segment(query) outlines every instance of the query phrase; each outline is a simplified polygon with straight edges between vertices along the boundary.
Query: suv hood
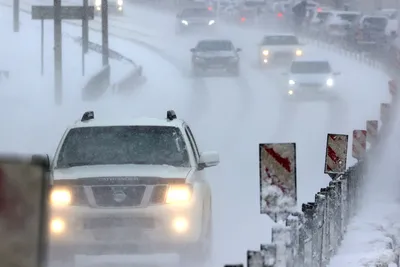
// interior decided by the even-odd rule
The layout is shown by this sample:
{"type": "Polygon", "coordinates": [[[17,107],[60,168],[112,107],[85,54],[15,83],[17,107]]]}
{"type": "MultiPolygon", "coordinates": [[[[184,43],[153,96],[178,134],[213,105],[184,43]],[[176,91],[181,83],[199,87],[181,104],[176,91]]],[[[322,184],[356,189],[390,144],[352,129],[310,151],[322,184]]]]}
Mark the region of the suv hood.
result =
{"type": "Polygon", "coordinates": [[[164,165],[138,165],[131,164],[127,165],[102,165],[84,166],[67,168],[53,169],[53,174],[54,180],[74,179],[83,178],[110,177],[122,177],[126,176],[145,177],[174,178],[187,178],[191,169],[190,167],[175,167],[164,165]]]}
{"type": "Polygon", "coordinates": [[[300,82],[303,83],[326,83],[327,79],[332,78],[332,75],[324,73],[325,74],[291,74],[289,79],[293,80],[298,83],[300,82]]]}
{"type": "Polygon", "coordinates": [[[234,57],[235,55],[234,51],[201,51],[196,53],[196,56],[204,58],[222,57],[234,57]]]}

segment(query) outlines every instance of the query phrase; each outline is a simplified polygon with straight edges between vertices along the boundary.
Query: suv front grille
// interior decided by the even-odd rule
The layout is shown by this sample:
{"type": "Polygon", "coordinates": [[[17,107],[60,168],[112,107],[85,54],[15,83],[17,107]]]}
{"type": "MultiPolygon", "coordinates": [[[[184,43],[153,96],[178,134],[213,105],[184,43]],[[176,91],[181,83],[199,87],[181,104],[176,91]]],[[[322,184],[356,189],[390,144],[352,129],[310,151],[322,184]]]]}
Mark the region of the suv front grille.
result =
{"type": "Polygon", "coordinates": [[[87,206],[88,204],[88,200],[85,193],[84,187],[80,186],[73,186],[71,189],[72,198],[72,202],[71,205],[74,206],[87,206]]]}
{"type": "Polygon", "coordinates": [[[93,186],[92,189],[93,195],[97,206],[102,207],[133,207],[141,205],[142,200],[146,189],[146,185],[139,185],[137,186],[93,186]]]}

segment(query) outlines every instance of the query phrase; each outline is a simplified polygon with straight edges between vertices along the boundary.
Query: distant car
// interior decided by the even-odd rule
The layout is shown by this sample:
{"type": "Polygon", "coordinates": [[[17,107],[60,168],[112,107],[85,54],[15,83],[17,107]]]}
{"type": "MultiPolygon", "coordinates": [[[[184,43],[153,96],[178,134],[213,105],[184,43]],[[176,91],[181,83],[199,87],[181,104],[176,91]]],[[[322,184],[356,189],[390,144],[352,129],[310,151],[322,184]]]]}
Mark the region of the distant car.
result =
{"type": "Polygon", "coordinates": [[[365,15],[367,16],[362,16],[351,25],[346,37],[347,41],[354,45],[375,45],[380,46],[386,44],[387,39],[386,30],[389,20],[386,16],[365,15]]]}
{"type": "Polygon", "coordinates": [[[210,30],[214,29],[216,22],[216,13],[206,7],[197,7],[195,8],[187,8],[181,11],[176,17],[176,32],[179,33],[185,32],[191,30],[196,30],[203,29],[210,30]]]}
{"type": "MultiPolygon", "coordinates": [[[[124,7],[124,0],[108,0],[108,9],[110,13],[121,14],[123,13],[124,7]]],[[[94,4],[95,12],[100,13],[101,11],[102,0],[94,0],[94,4]]]]}
{"type": "Polygon", "coordinates": [[[79,254],[90,255],[176,253],[180,255],[180,266],[203,266],[210,256],[212,243],[212,206],[211,189],[206,179],[207,173],[203,170],[219,164],[219,156],[217,152],[200,152],[193,134],[187,123],[177,117],[174,111],[170,110],[165,118],[135,118],[131,117],[95,118],[93,111],[85,112],[80,120],[67,129],[61,139],[53,160],[51,170],[52,187],[50,197],[51,213],[49,225],[49,258],[51,263],[62,263],[62,266],[74,266],[74,255],[79,254]]]}
{"type": "Polygon", "coordinates": [[[308,98],[309,97],[328,96],[332,94],[336,84],[335,78],[341,73],[333,71],[329,62],[325,60],[306,60],[300,59],[292,62],[288,73],[283,73],[286,78],[286,94],[291,98],[304,97],[308,98]]]}
{"type": "Polygon", "coordinates": [[[323,31],[326,35],[328,35],[332,37],[341,37],[341,38],[345,37],[350,28],[350,26],[362,16],[361,12],[353,11],[332,11],[325,21],[323,31]]]}
{"type": "Polygon", "coordinates": [[[285,63],[291,63],[294,59],[303,55],[303,50],[301,49],[301,45],[296,35],[290,34],[277,34],[275,35],[266,35],[262,40],[259,47],[259,61],[261,66],[278,64],[285,63]]]}
{"type": "Polygon", "coordinates": [[[328,18],[332,13],[330,10],[319,10],[317,7],[317,9],[310,12],[311,18],[310,18],[308,30],[312,33],[318,35],[323,31],[324,27],[323,27],[325,23],[328,18]]]}
{"type": "Polygon", "coordinates": [[[192,56],[192,70],[194,75],[197,76],[202,74],[208,71],[225,71],[235,76],[239,76],[240,72],[240,58],[238,52],[242,51],[240,48],[236,48],[230,40],[203,40],[199,41],[195,48],[191,48],[192,56]]]}

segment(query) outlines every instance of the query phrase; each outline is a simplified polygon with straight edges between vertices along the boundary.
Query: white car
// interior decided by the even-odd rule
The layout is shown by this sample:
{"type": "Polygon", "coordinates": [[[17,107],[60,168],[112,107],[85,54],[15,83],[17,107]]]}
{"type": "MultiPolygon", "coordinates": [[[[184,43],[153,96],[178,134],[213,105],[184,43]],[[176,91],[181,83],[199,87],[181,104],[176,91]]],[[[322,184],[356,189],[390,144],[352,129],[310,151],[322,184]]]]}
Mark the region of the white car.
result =
{"type": "MultiPolygon", "coordinates": [[[[123,13],[124,5],[124,0],[109,0],[107,1],[108,5],[108,8],[109,12],[122,14],[123,13]]],[[[100,13],[101,12],[102,0],[92,0],[96,12],[100,13]]]]}
{"type": "Polygon", "coordinates": [[[178,13],[176,17],[176,33],[180,33],[192,30],[197,30],[204,29],[207,31],[211,31],[215,29],[216,25],[216,13],[209,9],[205,7],[197,7],[193,8],[187,8],[178,13]]]}
{"type": "Polygon", "coordinates": [[[300,59],[292,62],[288,73],[283,73],[287,78],[285,82],[286,93],[290,98],[303,97],[313,97],[321,95],[328,96],[332,94],[336,84],[335,78],[341,73],[333,71],[329,62],[325,60],[318,60],[300,59]]]}
{"type": "Polygon", "coordinates": [[[217,152],[200,152],[190,128],[183,120],[177,119],[174,111],[167,111],[167,119],[143,118],[132,118],[112,120],[94,118],[94,113],[90,111],[84,114],[82,119],[66,130],[61,140],[52,163],[51,172],[53,184],[50,198],[51,204],[50,233],[50,261],[72,262],[75,254],[108,254],[179,253],[182,267],[197,262],[202,265],[208,259],[211,247],[212,223],[211,189],[205,178],[205,168],[219,164],[219,156],[217,152]]]}
{"type": "Polygon", "coordinates": [[[274,64],[285,63],[291,63],[294,59],[303,56],[303,50],[301,49],[301,45],[296,35],[290,34],[273,34],[264,36],[259,45],[258,54],[259,61],[262,66],[274,64]]]}

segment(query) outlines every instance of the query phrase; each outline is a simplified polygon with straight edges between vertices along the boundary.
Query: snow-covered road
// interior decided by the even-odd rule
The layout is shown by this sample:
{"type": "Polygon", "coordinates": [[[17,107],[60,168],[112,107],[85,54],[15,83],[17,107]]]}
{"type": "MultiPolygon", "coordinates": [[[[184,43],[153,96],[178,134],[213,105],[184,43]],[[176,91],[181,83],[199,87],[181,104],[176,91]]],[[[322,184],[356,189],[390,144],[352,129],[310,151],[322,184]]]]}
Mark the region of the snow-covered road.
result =
{"type": "MultiPolygon", "coordinates": [[[[326,136],[327,132],[350,133],[354,128],[365,128],[365,120],[379,118],[379,102],[386,102],[389,97],[386,90],[387,76],[344,56],[313,46],[305,46],[304,53],[311,53],[329,59],[336,70],[342,72],[338,85],[339,101],[328,103],[323,102],[296,104],[286,104],[281,97],[281,71],[261,71],[256,66],[257,44],[267,30],[223,26],[212,36],[220,38],[229,38],[242,50],[242,76],[237,78],[222,77],[190,78],[190,50],[200,38],[211,37],[206,35],[175,36],[174,29],[175,18],[173,14],[167,14],[127,4],[124,17],[110,17],[110,47],[142,64],[148,81],[145,85],[127,95],[113,96],[91,104],[77,102],[59,109],[57,119],[63,126],[79,117],[84,110],[94,109],[100,116],[126,114],[163,117],[167,109],[175,109],[178,116],[184,118],[192,127],[202,150],[215,149],[221,153],[221,165],[210,171],[214,205],[214,228],[216,267],[228,262],[244,262],[245,249],[258,249],[260,243],[269,242],[271,221],[267,218],[259,215],[258,144],[269,142],[297,142],[298,198],[299,204],[313,200],[315,193],[329,182],[329,178],[323,174],[323,170],[326,136]]],[[[61,131],[54,131],[48,142],[58,141],[61,131]]],[[[90,23],[93,30],[99,30],[99,20],[90,23]]],[[[100,34],[92,32],[90,38],[95,41],[100,40],[100,34]]],[[[75,31],[71,26],[64,26],[65,31],[75,31]]],[[[47,0],[40,0],[40,4],[49,4],[47,0]]],[[[22,8],[29,6],[26,1],[22,8]]]]}

